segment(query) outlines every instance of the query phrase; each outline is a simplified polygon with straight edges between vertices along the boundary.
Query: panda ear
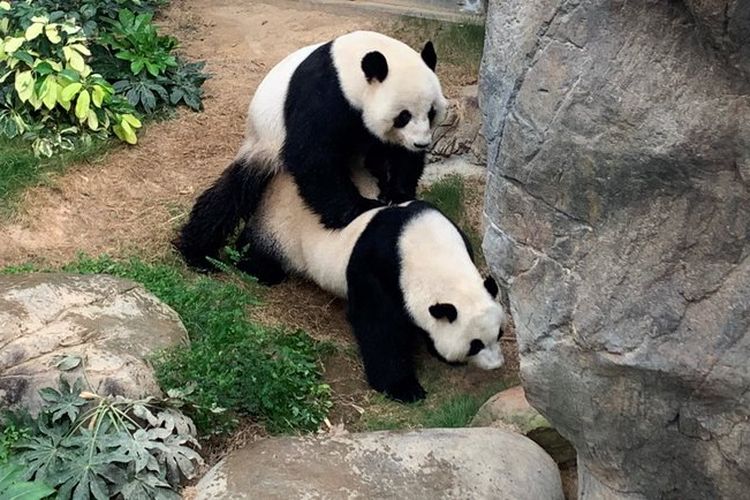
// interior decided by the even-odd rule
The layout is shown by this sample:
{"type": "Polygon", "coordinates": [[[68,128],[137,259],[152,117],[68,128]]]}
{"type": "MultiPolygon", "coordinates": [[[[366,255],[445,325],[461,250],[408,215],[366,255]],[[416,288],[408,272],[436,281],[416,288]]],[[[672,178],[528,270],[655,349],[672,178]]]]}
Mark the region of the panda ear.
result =
{"type": "Polygon", "coordinates": [[[423,60],[434,73],[436,67],[437,61],[437,56],[433,45],[431,41],[428,41],[425,45],[421,53],[421,56],[423,60]]]}
{"type": "Polygon", "coordinates": [[[361,67],[369,84],[374,79],[382,83],[386,78],[388,74],[388,64],[384,55],[377,51],[373,51],[366,54],[361,62],[361,67]]]}
{"type": "Polygon", "coordinates": [[[429,307],[430,314],[437,319],[447,319],[451,323],[456,320],[457,316],[457,311],[454,305],[447,303],[438,303],[429,307]]]}
{"type": "Polygon", "coordinates": [[[492,276],[488,276],[484,281],[484,286],[490,295],[494,298],[496,298],[499,291],[498,285],[492,276]]]}

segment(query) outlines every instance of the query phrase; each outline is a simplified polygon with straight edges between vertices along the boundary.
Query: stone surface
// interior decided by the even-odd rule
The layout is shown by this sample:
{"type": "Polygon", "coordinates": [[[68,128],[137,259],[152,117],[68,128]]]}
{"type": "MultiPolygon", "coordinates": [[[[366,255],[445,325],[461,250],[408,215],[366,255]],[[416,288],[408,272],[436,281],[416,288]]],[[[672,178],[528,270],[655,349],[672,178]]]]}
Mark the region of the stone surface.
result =
{"type": "Polygon", "coordinates": [[[537,445],[523,436],[491,428],[477,429],[434,429],[402,433],[378,432],[318,438],[301,438],[289,437],[262,440],[233,452],[211,469],[198,485],[196,498],[200,500],[247,499],[390,499],[399,498],[417,500],[482,498],[504,500],[532,499],[537,500],[562,499],[559,473],[553,460],[537,445]]]}
{"type": "Polygon", "coordinates": [[[509,0],[490,2],[480,93],[488,142],[489,174],[485,209],[487,225],[483,249],[493,271],[507,289],[519,341],[521,372],[528,400],[578,449],[581,498],[741,498],[750,488],[750,124],[750,80],[743,68],[750,30],[747,2],[698,1],[664,2],[509,0]]]}
{"type": "Polygon", "coordinates": [[[522,386],[517,386],[498,393],[487,401],[478,411],[470,423],[472,427],[495,427],[527,436],[538,444],[559,464],[575,465],[576,452],[571,443],[561,436],[540,413],[528,403],[522,386]]]}
{"type": "Polygon", "coordinates": [[[482,131],[482,118],[477,95],[478,89],[476,85],[464,87],[459,97],[450,101],[445,120],[436,129],[433,136],[433,146],[431,150],[429,160],[434,161],[444,158],[461,155],[469,162],[482,166],[486,165],[487,154],[486,141],[482,131]]]}
{"type": "Polygon", "coordinates": [[[42,402],[37,392],[42,387],[57,387],[60,374],[71,380],[81,377],[83,371],[94,392],[104,395],[119,394],[134,397],[161,394],[153,373],[146,359],[158,350],[187,341],[187,334],[177,314],[136,283],[104,275],[38,274],[0,276],[0,408],[16,409],[22,406],[35,414],[42,402]],[[81,358],[80,366],[63,373],[56,365],[66,356],[81,358]]]}

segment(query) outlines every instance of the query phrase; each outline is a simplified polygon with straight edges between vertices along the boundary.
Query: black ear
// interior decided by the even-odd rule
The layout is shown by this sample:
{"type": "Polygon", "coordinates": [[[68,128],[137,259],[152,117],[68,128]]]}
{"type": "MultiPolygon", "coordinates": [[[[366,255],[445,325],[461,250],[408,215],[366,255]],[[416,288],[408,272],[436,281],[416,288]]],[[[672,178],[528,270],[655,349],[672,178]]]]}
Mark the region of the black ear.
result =
{"type": "Polygon", "coordinates": [[[493,298],[496,298],[499,291],[498,286],[496,282],[492,276],[488,276],[484,281],[484,286],[489,293],[493,298]]]}
{"type": "Polygon", "coordinates": [[[436,66],[437,62],[437,56],[433,45],[431,41],[428,41],[425,45],[421,53],[421,56],[423,60],[432,71],[435,71],[436,66]]]}
{"type": "Polygon", "coordinates": [[[374,78],[380,82],[382,82],[386,79],[388,72],[388,65],[385,56],[381,53],[377,51],[373,51],[366,54],[362,60],[361,66],[368,82],[371,82],[374,78]]]}
{"type": "Polygon", "coordinates": [[[454,305],[447,303],[439,303],[429,307],[429,310],[432,316],[437,319],[446,319],[451,323],[456,320],[457,316],[457,311],[454,305]]]}

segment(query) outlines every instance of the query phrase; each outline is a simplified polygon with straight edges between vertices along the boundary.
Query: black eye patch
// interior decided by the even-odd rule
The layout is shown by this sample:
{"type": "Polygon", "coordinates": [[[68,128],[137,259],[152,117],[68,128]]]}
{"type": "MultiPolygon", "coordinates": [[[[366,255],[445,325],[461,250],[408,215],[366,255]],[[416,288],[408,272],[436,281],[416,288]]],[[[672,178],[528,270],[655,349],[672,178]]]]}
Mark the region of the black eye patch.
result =
{"type": "Polygon", "coordinates": [[[473,356],[477,354],[483,349],[485,348],[485,344],[482,341],[478,339],[473,339],[470,344],[470,348],[468,353],[467,356],[473,356]]]}
{"type": "Polygon", "coordinates": [[[500,340],[504,333],[502,328],[500,328],[497,338],[498,342],[500,340]]]}
{"type": "Polygon", "coordinates": [[[411,113],[407,110],[402,110],[399,114],[394,120],[394,128],[403,128],[408,124],[412,117],[411,113]]]}
{"type": "Polygon", "coordinates": [[[436,111],[434,107],[435,106],[431,107],[428,113],[428,119],[430,123],[431,125],[436,115],[436,111]]]}

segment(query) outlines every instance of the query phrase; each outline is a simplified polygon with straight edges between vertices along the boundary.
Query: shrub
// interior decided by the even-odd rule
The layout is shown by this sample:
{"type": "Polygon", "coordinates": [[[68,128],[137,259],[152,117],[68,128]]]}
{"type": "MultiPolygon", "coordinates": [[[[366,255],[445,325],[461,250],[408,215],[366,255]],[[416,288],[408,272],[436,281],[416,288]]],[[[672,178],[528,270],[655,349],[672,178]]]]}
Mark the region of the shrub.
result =
{"type": "Polygon", "coordinates": [[[16,464],[0,465],[0,498],[7,499],[39,500],[48,497],[56,492],[41,482],[31,482],[23,480],[23,467],[16,464]]]}
{"type": "Polygon", "coordinates": [[[20,0],[13,3],[0,0],[0,134],[10,138],[21,136],[32,141],[36,155],[51,156],[56,150],[73,148],[79,142],[113,135],[130,144],[137,143],[136,130],[142,125],[137,115],[147,115],[170,106],[185,105],[195,110],[201,110],[202,86],[207,77],[203,72],[203,63],[188,63],[176,55],[177,41],[173,37],[159,35],[153,23],[153,10],[165,2],[134,0],[20,0]]]}
{"type": "MultiPolygon", "coordinates": [[[[83,390],[83,383],[80,378],[72,385],[61,378],[59,390],[47,387],[39,391],[45,403],[36,419],[27,418],[29,428],[28,435],[19,439],[13,446],[12,463],[23,467],[22,479],[50,485],[57,489],[57,498],[64,500],[71,498],[90,498],[103,499],[121,497],[125,499],[144,498],[180,498],[175,491],[183,480],[191,478],[201,459],[195,449],[198,445],[194,438],[195,430],[192,421],[181,413],[170,400],[161,401],[151,398],[132,400],[120,396],[105,397],[83,390]]],[[[53,493],[37,484],[38,498],[53,493]]]]}

